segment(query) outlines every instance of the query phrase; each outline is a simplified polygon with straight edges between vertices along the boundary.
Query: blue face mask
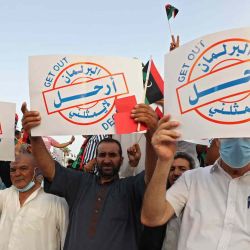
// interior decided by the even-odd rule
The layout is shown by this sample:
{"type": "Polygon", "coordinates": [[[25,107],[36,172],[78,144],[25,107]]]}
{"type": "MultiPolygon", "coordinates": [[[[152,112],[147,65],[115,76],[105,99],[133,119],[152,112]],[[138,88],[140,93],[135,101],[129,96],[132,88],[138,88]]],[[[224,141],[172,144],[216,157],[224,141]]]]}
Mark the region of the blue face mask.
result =
{"type": "Polygon", "coordinates": [[[16,186],[16,190],[20,192],[24,192],[29,191],[33,186],[34,188],[35,182],[33,180],[31,181],[23,188],[17,188],[16,186]]]}
{"type": "Polygon", "coordinates": [[[232,168],[238,169],[247,166],[250,162],[250,138],[230,138],[226,139],[220,139],[220,155],[222,159],[226,164],[232,168]]]}
{"type": "Polygon", "coordinates": [[[35,176],[35,172],[36,168],[34,171],[34,175],[31,181],[23,188],[19,188],[15,187],[17,191],[22,192],[24,192],[28,191],[35,186],[35,181],[34,183],[35,176]]]}

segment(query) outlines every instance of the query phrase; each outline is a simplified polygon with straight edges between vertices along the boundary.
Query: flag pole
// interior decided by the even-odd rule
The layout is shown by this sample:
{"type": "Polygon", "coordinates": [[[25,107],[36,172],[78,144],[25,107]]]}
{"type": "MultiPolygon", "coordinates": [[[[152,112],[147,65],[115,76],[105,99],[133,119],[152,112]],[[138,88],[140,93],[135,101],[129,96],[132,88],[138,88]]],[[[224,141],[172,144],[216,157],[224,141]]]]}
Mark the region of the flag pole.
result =
{"type": "Polygon", "coordinates": [[[168,23],[171,36],[173,36],[173,35],[170,24],[168,17],[167,20],[168,18],[168,23]]]}
{"type": "MultiPolygon", "coordinates": [[[[152,56],[151,54],[148,67],[146,77],[144,90],[142,102],[143,104],[145,101],[145,99],[148,85],[149,77],[151,68],[152,56]]],[[[137,128],[137,132],[138,132],[140,131],[141,123],[138,123],[137,128]]]]}
{"type": "Polygon", "coordinates": [[[145,81],[145,86],[144,91],[143,98],[142,102],[144,103],[145,102],[146,94],[148,86],[148,84],[150,73],[152,60],[152,56],[151,54],[148,67],[145,81]]]}
{"type": "Polygon", "coordinates": [[[138,145],[139,143],[142,138],[143,134],[142,133],[137,142],[138,145]]]}

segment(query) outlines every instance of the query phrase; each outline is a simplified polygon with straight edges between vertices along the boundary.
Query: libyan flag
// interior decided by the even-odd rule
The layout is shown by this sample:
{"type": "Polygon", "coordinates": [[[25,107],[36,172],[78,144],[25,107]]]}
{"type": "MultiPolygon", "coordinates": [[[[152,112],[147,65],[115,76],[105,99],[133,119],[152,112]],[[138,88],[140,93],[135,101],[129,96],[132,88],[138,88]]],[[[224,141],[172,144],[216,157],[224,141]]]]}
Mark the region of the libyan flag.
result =
{"type": "MultiPolygon", "coordinates": [[[[151,60],[151,64],[149,77],[147,86],[145,102],[146,104],[150,104],[155,102],[163,98],[164,84],[164,82],[155,65],[153,61],[154,60],[151,60]]],[[[143,68],[143,76],[144,86],[145,88],[146,77],[149,64],[149,60],[146,65],[143,68]]]]}
{"type": "Polygon", "coordinates": [[[170,20],[170,19],[173,15],[174,19],[175,17],[179,11],[178,9],[173,6],[169,4],[168,3],[165,7],[168,20],[170,20]]]}

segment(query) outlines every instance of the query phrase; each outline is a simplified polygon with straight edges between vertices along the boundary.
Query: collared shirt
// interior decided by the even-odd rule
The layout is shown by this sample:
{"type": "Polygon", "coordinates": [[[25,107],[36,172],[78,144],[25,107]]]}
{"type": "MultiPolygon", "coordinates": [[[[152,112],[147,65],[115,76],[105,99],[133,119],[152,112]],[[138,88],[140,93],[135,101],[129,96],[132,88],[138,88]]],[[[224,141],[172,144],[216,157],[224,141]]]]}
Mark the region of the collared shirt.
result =
{"type": "Polygon", "coordinates": [[[243,176],[233,179],[230,175],[223,170],[219,164],[220,158],[214,165],[185,172],[167,192],[166,198],[174,209],[178,217],[185,206],[183,215],[178,246],[178,250],[237,250],[248,250],[250,247],[250,206],[249,202],[250,190],[250,172],[245,173],[243,176]]]}
{"type": "Polygon", "coordinates": [[[68,220],[68,208],[65,200],[56,196],[45,193],[41,187],[32,193],[20,208],[19,193],[13,186],[0,192],[0,250],[59,250],[63,246],[67,228],[68,220]]]}
{"type": "Polygon", "coordinates": [[[69,205],[70,213],[69,225],[64,248],[66,250],[137,250],[138,246],[139,236],[141,231],[140,214],[143,196],[145,188],[144,177],[144,172],[134,177],[130,177],[122,179],[116,179],[109,183],[101,184],[99,177],[94,175],[61,167],[57,162],[56,167],[55,176],[51,184],[45,179],[44,183],[45,191],[64,197],[69,205]]]}

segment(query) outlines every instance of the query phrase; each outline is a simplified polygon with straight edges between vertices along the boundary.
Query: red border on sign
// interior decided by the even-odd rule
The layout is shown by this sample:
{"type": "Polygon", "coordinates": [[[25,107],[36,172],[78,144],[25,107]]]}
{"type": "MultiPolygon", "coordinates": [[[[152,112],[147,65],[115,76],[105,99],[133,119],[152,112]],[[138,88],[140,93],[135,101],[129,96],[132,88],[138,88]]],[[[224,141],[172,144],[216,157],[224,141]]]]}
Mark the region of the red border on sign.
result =
{"type": "MultiPolygon", "coordinates": [[[[177,88],[176,91],[179,106],[181,113],[182,114],[186,113],[192,110],[195,110],[199,115],[205,119],[215,123],[228,125],[233,124],[239,124],[244,123],[250,121],[250,118],[240,121],[231,122],[217,121],[206,116],[199,111],[198,108],[202,107],[215,102],[218,101],[231,97],[246,93],[250,91],[245,91],[235,94],[227,96],[199,106],[184,112],[183,111],[180,104],[180,98],[178,92],[178,90],[184,86],[207,76],[214,73],[224,69],[227,68],[246,62],[250,61],[250,59],[242,61],[229,65],[223,67],[214,71],[203,75],[191,81],[190,81],[193,70],[197,63],[200,59],[207,51],[216,46],[219,44],[232,41],[240,41],[250,43],[250,40],[245,39],[241,38],[229,38],[231,39],[226,39],[215,43],[210,46],[205,50],[203,52],[196,60],[192,66],[189,73],[187,80],[187,83],[177,88]]],[[[250,92],[249,94],[248,96],[241,99],[242,100],[246,98],[250,95],[250,92]]],[[[240,60],[238,59],[227,59],[230,60],[240,60]]],[[[217,64],[211,69],[213,69],[219,64],[217,64]]],[[[219,62],[221,63],[228,60],[226,60],[219,62]]]]}
{"type": "MultiPolygon", "coordinates": [[[[250,62],[250,59],[244,61],[242,61],[229,65],[223,67],[219,69],[213,71],[213,72],[205,74],[204,75],[197,78],[177,88],[176,91],[178,101],[181,112],[181,114],[184,114],[193,110],[195,110],[199,108],[215,102],[222,99],[232,97],[241,94],[250,92],[249,91],[249,90],[234,94],[226,96],[222,98],[217,99],[207,103],[197,106],[194,108],[193,108],[183,111],[180,105],[180,101],[179,90],[180,89],[191,83],[203,78],[208,77],[206,76],[211,75],[217,72],[225,69],[228,68],[232,67],[236,65],[248,62],[250,62]]],[[[225,59],[224,61],[226,61],[225,59]]]]}
{"type": "MultiPolygon", "coordinates": [[[[106,78],[110,76],[122,75],[126,88],[126,92],[121,94],[115,95],[118,96],[129,93],[128,92],[128,88],[124,74],[125,73],[115,73],[110,75],[97,78],[89,80],[90,81],[79,82],[65,86],[62,86],[48,90],[42,92],[43,98],[45,104],[46,110],[48,115],[51,114],[55,113],[72,108],[80,106],[78,105],[80,104],[74,105],[66,108],[55,110],[57,111],[49,112],[45,96],[45,93],[54,91],[55,90],[65,88],[69,88],[73,86],[71,85],[78,85],[86,83],[100,79],[106,78]]],[[[89,102],[85,103],[83,105],[93,103],[112,98],[116,97],[114,96],[110,97],[104,98],[89,102]]]]}

